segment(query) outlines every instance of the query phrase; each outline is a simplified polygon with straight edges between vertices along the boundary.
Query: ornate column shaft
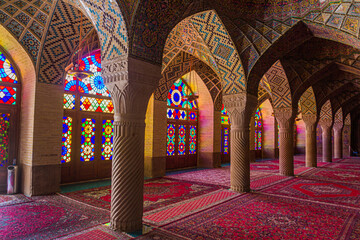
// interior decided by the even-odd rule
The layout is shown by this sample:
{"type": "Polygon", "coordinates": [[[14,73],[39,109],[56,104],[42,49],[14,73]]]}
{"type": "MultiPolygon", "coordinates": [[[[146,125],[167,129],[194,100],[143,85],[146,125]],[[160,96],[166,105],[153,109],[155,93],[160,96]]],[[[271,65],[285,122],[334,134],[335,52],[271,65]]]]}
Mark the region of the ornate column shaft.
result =
{"type": "Polygon", "coordinates": [[[231,170],[231,189],[238,192],[246,192],[250,191],[250,170],[249,147],[249,126],[251,117],[257,104],[257,97],[243,93],[240,94],[232,95],[227,95],[223,97],[224,104],[229,114],[231,122],[230,160],[231,164],[230,166],[231,170]]]}
{"type": "Polygon", "coordinates": [[[293,176],[294,174],[293,158],[294,156],[294,122],[295,118],[293,115],[293,110],[290,108],[280,108],[278,109],[274,109],[274,114],[279,124],[280,131],[279,132],[280,141],[279,152],[279,174],[287,176],[293,176]]]}
{"type": "Polygon", "coordinates": [[[343,126],[342,124],[340,125],[334,125],[334,158],[343,158],[343,138],[342,134],[343,126]]]}
{"type": "Polygon", "coordinates": [[[308,115],[303,115],[303,121],[305,122],[306,128],[306,167],[317,167],[317,148],[316,135],[317,119],[316,115],[310,114],[308,115]]]}
{"type": "Polygon", "coordinates": [[[332,162],[332,150],[331,131],[331,126],[329,126],[325,124],[324,124],[320,127],[322,127],[322,140],[323,150],[322,148],[323,154],[323,162],[332,162]]]}
{"type": "Polygon", "coordinates": [[[111,215],[111,229],[129,232],[142,229],[143,203],[144,167],[144,147],[145,125],[145,114],[149,98],[155,89],[160,77],[160,67],[134,59],[128,58],[103,62],[103,73],[104,81],[110,92],[112,97],[115,111],[114,120],[114,133],[112,171],[111,215]]]}

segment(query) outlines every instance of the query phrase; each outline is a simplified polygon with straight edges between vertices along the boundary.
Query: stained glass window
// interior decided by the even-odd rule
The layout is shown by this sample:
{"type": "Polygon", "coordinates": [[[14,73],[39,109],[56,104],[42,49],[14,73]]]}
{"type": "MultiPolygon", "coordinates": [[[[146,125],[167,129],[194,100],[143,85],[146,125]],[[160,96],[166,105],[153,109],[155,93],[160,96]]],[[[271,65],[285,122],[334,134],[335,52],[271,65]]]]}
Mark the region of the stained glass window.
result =
{"type": "Polygon", "coordinates": [[[197,130],[196,126],[190,126],[189,143],[189,154],[196,154],[196,150],[197,148],[196,146],[197,142],[196,138],[197,134],[197,130]]]}
{"type": "Polygon", "coordinates": [[[263,124],[262,119],[261,110],[262,109],[258,108],[255,114],[255,150],[261,150],[262,148],[262,133],[263,129],[262,126],[263,124]]]}
{"type": "Polygon", "coordinates": [[[277,146],[279,149],[280,145],[280,127],[278,123],[277,126],[277,134],[278,132],[277,137],[277,141],[278,139],[277,146]]]}
{"type": "Polygon", "coordinates": [[[70,117],[63,117],[63,124],[62,143],[62,154],[61,163],[67,163],[71,161],[72,142],[72,118],[70,117]]]}
{"type": "Polygon", "coordinates": [[[230,122],[227,110],[225,108],[224,104],[222,104],[221,117],[221,124],[228,125],[230,124],[230,122]]]}
{"type": "Polygon", "coordinates": [[[167,156],[174,156],[175,154],[175,124],[167,124],[167,156]]]}
{"type": "Polygon", "coordinates": [[[12,65],[6,57],[1,51],[0,54],[0,81],[3,82],[14,83],[14,84],[18,83],[16,74],[14,69],[12,65]]]}
{"type": "Polygon", "coordinates": [[[94,159],[95,145],[95,126],[96,122],[94,119],[84,118],[83,120],[82,118],[81,133],[81,139],[80,156],[80,160],[83,161],[93,161],[94,159]]]}
{"type": "Polygon", "coordinates": [[[169,90],[167,98],[167,115],[168,123],[167,127],[168,131],[167,136],[167,156],[171,157],[182,156],[186,156],[187,159],[190,155],[194,156],[197,152],[197,129],[198,115],[197,104],[196,100],[192,101],[188,101],[185,97],[192,94],[191,90],[188,86],[183,78],[180,78],[173,84],[169,90]]]}
{"type": "Polygon", "coordinates": [[[15,105],[16,103],[16,96],[17,88],[13,87],[4,86],[0,86],[0,103],[4,104],[15,105]]]}
{"type": "Polygon", "coordinates": [[[223,149],[222,147],[223,151],[222,150],[223,154],[229,154],[229,129],[228,127],[224,127],[223,130],[223,149]]]}
{"type": "Polygon", "coordinates": [[[181,155],[185,155],[186,153],[186,141],[185,143],[186,135],[186,126],[184,125],[179,125],[178,132],[178,154],[181,155]]]}
{"type": "Polygon", "coordinates": [[[114,109],[112,101],[109,99],[102,99],[89,97],[81,96],[80,99],[80,110],[87,111],[105,113],[114,113],[114,109]]]}
{"type": "Polygon", "coordinates": [[[8,113],[0,113],[0,167],[3,167],[7,165],[9,156],[9,139],[10,119],[10,114],[8,113]]]}
{"type": "Polygon", "coordinates": [[[102,154],[101,159],[104,160],[112,160],[113,154],[113,120],[103,120],[102,133],[102,154]]]}
{"type": "Polygon", "coordinates": [[[69,94],[64,94],[64,109],[75,109],[75,95],[69,94]]]}

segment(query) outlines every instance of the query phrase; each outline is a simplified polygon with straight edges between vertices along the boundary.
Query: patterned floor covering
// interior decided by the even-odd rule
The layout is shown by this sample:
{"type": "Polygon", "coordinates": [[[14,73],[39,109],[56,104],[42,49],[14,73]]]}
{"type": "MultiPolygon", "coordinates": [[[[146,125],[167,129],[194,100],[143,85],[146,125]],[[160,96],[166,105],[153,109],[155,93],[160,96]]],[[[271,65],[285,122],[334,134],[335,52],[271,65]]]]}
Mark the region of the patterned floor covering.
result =
{"type": "Polygon", "coordinates": [[[142,239],[360,239],[360,158],[340,159],[331,163],[318,163],[318,168],[306,168],[304,155],[294,157],[295,177],[287,177],[277,174],[278,160],[265,161],[251,164],[251,193],[237,193],[230,190],[230,167],[173,173],[163,178],[145,180],[143,231],[132,233],[113,232],[109,227],[109,216],[111,190],[109,185],[78,186],[72,190],[70,186],[60,195],[28,198],[22,195],[0,195],[0,239],[98,239],[102,240],[135,238],[142,239]]]}

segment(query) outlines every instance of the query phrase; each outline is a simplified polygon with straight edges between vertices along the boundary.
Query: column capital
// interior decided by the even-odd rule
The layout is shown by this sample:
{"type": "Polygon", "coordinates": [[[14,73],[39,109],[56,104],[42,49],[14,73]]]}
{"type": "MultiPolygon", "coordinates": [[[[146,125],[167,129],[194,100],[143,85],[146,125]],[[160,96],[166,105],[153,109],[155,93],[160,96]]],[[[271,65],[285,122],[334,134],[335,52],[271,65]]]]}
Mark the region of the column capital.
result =
{"type": "Polygon", "coordinates": [[[302,115],[302,118],[306,126],[306,130],[311,131],[315,131],[316,129],[317,124],[317,120],[318,120],[316,115],[314,114],[305,114],[307,115],[302,115]]]}
{"type": "Polygon", "coordinates": [[[325,119],[321,120],[321,118],[319,122],[320,126],[324,129],[328,128],[332,128],[331,127],[333,123],[331,119],[325,119]]]}
{"type": "Polygon", "coordinates": [[[335,123],[333,126],[334,130],[337,131],[342,131],[343,127],[344,127],[343,123],[335,123]]]}
{"type": "Polygon", "coordinates": [[[132,121],[137,121],[135,120],[144,121],[148,101],[151,95],[155,90],[161,77],[161,67],[153,64],[129,57],[119,57],[114,59],[105,61],[102,63],[103,69],[102,75],[105,84],[109,90],[114,104],[115,120],[116,122],[120,119],[132,121]]]}
{"type": "Polygon", "coordinates": [[[277,108],[275,109],[274,110],[274,115],[280,126],[280,128],[289,128],[290,126],[291,123],[292,125],[295,117],[294,114],[294,110],[291,108],[277,108]]]}
{"type": "Polygon", "coordinates": [[[253,112],[257,105],[257,97],[256,97],[245,92],[237,94],[223,96],[223,101],[226,108],[229,114],[230,119],[231,121],[232,129],[236,128],[237,127],[247,127],[249,126],[251,117],[253,112]]]}

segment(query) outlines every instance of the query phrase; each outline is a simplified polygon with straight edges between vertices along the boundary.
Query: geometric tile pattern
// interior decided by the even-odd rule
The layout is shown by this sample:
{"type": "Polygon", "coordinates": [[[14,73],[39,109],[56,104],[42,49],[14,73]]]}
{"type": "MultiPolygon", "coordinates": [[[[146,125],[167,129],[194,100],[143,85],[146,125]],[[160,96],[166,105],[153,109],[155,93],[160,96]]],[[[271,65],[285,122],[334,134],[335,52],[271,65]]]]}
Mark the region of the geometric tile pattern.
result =
{"type": "Polygon", "coordinates": [[[312,87],[309,87],[303,94],[300,99],[300,101],[301,111],[302,115],[308,115],[312,114],[315,115],[317,114],[316,101],[314,92],[312,87]]]}
{"type": "Polygon", "coordinates": [[[110,0],[82,0],[87,9],[86,9],[90,16],[91,20],[95,27],[99,36],[101,46],[102,54],[102,58],[108,60],[113,59],[120,56],[127,55],[129,51],[128,46],[128,34],[126,24],[119,8],[119,6],[116,1],[110,0]]]}
{"type": "Polygon", "coordinates": [[[190,71],[190,63],[192,63],[192,68],[199,76],[206,86],[209,91],[212,98],[214,102],[216,110],[221,110],[221,100],[219,104],[216,103],[219,98],[219,95],[221,95],[221,82],[218,76],[210,66],[194,57],[188,53],[181,51],[176,56],[165,69],[162,74],[163,76],[159,83],[159,87],[155,91],[154,96],[155,100],[166,101],[168,93],[174,81],[181,77],[190,71]]]}
{"type": "Polygon", "coordinates": [[[351,121],[350,112],[346,117],[344,123],[345,125],[350,126],[351,125],[351,121]]]}
{"type": "Polygon", "coordinates": [[[223,95],[235,94],[244,91],[246,88],[246,81],[243,67],[238,53],[227,31],[214,11],[208,11],[197,15],[190,18],[190,20],[210,50],[215,59],[223,80],[223,95]]]}
{"type": "Polygon", "coordinates": [[[51,14],[56,5],[57,1],[51,0],[9,0],[5,1],[1,1],[0,10],[0,22],[21,44],[28,53],[35,65],[39,58],[39,53],[41,49],[41,44],[44,33],[46,33],[45,29],[51,14]]]}
{"type": "Polygon", "coordinates": [[[179,52],[182,51],[186,52],[192,55],[205,62],[212,67],[215,72],[220,76],[220,72],[216,64],[216,62],[209,49],[199,34],[195,29],[192,23],[191,24],[187,18],[181,22],[172,30],[167,39],[164,49],[163,53],[162,70],[164,71],[166,67],[179,52]]]}
{"type": "Polygon", "coordinates": [[[320,123],[324,121],[327,121],[332,122],[333,119],[332,114],[332,109],[330,100],[329,100],[322,106],[320,114],[320,123]]]}
{"type": "Polygon", "coordinates": [[[71,5],[60,1],[57,6],[52,17],[51,23],[45,41],[42,54],[39,71],[39,82],[62,85],[63,81],[66,64],[67,64],[70,57],[79,43],[80,27],[82,27],[82,34],[85,35],[91,31],[93,27],[88,19],[82,16],[82,26],[81,23],[81,12],[71,5]]]}
{"type": "Polygon", "coordinates": [[[341,107],[335,114],[334,119],[334,124],[337,124],[342,125],[343,123],[343,112],[341,107]]]}
{"type": "Polygon", "coordinates": [[[288,80],[282,65],[280,61],[276,61],[273,65],[265,74],[267,81],[268,81],[271,88],[271,95],[273,104],[275,109],[280,108],[285,108],[290,107],[292,106],[292,102],[291,93],[288,80]]]}

